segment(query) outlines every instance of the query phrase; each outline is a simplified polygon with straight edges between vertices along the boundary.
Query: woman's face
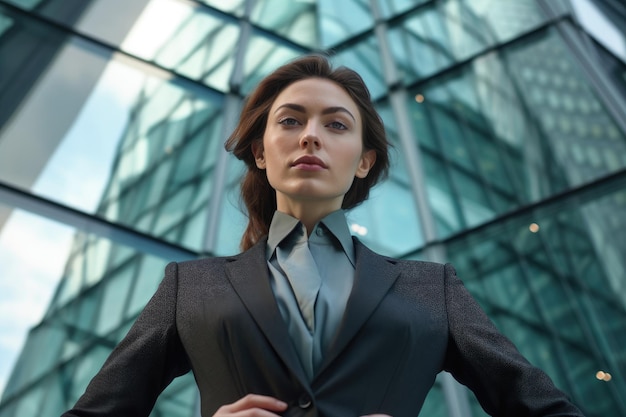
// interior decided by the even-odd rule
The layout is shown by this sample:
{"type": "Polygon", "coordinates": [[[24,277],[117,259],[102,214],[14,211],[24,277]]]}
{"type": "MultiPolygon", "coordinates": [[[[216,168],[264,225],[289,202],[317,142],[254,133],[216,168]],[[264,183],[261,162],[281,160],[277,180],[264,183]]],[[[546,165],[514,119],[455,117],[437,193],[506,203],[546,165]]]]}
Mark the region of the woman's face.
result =
{"type": "Polygon", "coordinates": [[[287,87],[278,95],[270,109],[262,145],[252,146],[258,168],[265,169],[269,183],[276,191],[278,210],[292,214],[293,205],[311,204],[328,213],[340,208],[344,197],[355,177],[364,178],[375,161],[375,150],[363,151],[362,122],[358,107],[343,88],[328,79],[312,78],[295,82],[287,87]]]}

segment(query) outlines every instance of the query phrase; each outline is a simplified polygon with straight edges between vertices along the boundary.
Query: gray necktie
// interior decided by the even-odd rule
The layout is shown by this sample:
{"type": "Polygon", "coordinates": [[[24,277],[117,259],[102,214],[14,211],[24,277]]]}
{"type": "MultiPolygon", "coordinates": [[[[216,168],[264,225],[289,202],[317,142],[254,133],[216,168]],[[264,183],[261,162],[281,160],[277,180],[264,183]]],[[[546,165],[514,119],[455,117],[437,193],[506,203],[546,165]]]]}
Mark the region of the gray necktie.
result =
{"type": "Polygon", "coordinates": [[[276,249],[277,261],[285,273],[292,287],[301,312],[308,329],[312,333],[315,327],[315,316],[314,312],[316,299],[321,285],[321,278],[313,257],[309,249],[307,236],[305,227],[300,223],[291,233],[276,249]]]}

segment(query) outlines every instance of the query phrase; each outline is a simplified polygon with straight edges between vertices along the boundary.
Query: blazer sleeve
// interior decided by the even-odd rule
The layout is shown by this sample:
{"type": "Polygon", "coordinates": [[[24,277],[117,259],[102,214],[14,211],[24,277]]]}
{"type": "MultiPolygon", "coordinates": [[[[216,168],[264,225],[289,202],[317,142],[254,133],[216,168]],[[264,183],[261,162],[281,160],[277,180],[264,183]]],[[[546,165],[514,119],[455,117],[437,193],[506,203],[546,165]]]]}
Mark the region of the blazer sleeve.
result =
{"type": "Polygon", "coordinates": [[[157,290],[125,337],[113,351],[73,408],[65,413],[62,417],[99,416],[148,416],[151,411],[158,396],[174,378],[188,372],[190,368],[189,361],[179,338],[176,325],[177,279],[177,263],[171,263],[166,267],[165,276],[157,290]]]}
{"type": "Polygon", "coordinates": [[[484,410],[492,416],[536,416],[549,417],[582,416],[582,412],[570,402],[565,394],[555,387],[552,381],[544,372],[530,364],[507,338],[499,332],[456,275],[454,268],[449,264],[444,266],[447,316],[448,317],[449,337],[444,369],[449,372],[460,382],[472,390],[484,410]]]}

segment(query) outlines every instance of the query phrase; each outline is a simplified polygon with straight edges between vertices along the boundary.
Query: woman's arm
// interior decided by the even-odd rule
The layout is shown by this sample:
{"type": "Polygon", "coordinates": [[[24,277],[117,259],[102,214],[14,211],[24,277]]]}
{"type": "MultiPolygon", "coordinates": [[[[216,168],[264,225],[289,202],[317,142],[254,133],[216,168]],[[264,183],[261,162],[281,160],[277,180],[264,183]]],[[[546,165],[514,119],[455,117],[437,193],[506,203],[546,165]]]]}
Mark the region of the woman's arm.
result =
{"type": "Polygon", "coordinates": [[[521,355],[512,342],[499,332],[456,275],[454,268],[449,264],[444,267],[444,273],[449,332],[449,340],[444,367],[460,382],[472,390],[483,408],[492,416],[513,416],[520,415],[549,417],[583,416],[581,412],[570,402],[565,394],[556,388],[550,378],[542,371],[531,364],[521,355]]]}
{"type": "Polygon", "coordinates": [[[189,371],[190,367],[188,359],[178,335],[176,325],[177,283],[177,263],[171,263],[166,267],[165,276],[158,289],[144,309],[126,336],[113,351],[73,408],[65,413],[62,417],[101,416],[148,416],[151,411],[158,396],[173,379],[189,371]]]}

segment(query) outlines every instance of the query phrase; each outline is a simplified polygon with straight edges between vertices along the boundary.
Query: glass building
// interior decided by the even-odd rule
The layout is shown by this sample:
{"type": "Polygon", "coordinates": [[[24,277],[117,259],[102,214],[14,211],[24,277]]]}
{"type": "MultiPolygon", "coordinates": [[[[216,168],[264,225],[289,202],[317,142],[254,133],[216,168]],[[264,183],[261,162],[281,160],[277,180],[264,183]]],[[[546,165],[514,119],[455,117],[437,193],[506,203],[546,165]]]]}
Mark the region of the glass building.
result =
{"type": "MultiPolygon", "coordinates": [[[[329,52],[334,63],[356,69],[367,82],[394,147],[390,175],[365,204],[347,214],[352,232],[374,250],[393,257],[453,262],[466,285],[493,320],[531,362],[545,370],[588,416],[626,416],[626,55],[626,5],[617,0],[0,0],[0,357],[15,359],[0,366],[6,381],[0,404],[0,417],[56,416],[73,404],[155,290],[168,261],[236,253],[246,219],[239,206],[238,187],[242,164],[222,149],[245,96],[263,76],[286,61],[313,51],[329,52]]],[[[485,416],[473,395],[444,373],[437,379],[420,416],[485,416]]],[[[198,394],[191,374],[177,379],[159,398],[152,416],[199,416],[198,394]]]]}

